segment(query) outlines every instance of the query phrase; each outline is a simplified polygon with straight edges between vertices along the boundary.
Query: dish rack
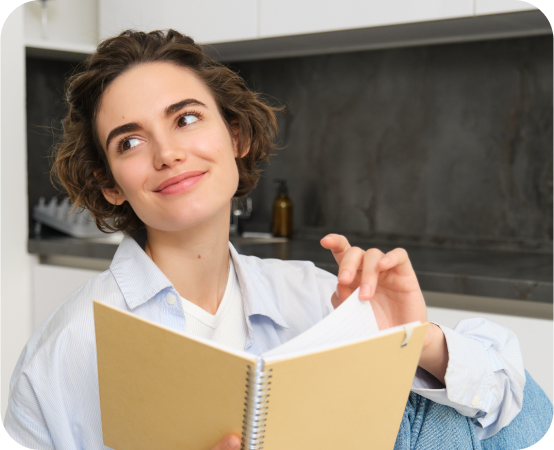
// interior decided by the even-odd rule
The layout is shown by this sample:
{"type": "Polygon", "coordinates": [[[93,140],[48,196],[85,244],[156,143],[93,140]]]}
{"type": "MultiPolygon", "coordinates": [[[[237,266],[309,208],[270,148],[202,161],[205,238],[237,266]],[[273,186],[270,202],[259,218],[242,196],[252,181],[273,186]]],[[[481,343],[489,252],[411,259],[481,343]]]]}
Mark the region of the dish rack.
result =
{"type": "Polygon", "coordinates": [[[35,229],[35,234],[40,234],[42,224],[43,224],[76,238],[84,238],[107,239],[116,241],[121,240],[123,236],[121,232],[110,234],[106,234],[98,229],[89,211],[81,207],[77,208],[75,212],[71,214],[72,205],[67,197],[60,202],[54,196],[47,204],[44,197],[40,197],[38,205],[35,205],[33,211],[33,217],[36,222],[35,229]]]}

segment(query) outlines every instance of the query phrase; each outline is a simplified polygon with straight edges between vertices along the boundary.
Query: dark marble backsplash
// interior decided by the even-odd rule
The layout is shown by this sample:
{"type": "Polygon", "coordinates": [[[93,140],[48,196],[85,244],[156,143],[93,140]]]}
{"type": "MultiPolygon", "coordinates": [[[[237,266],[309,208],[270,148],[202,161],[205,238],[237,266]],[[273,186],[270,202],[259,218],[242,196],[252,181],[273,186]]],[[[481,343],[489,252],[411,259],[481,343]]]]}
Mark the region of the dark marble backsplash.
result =
{"type": "MultiPolygon", "coordinates": [[[[295,236],[320,238],[328,232],[339,232],[359,241],[404,245],[412,244],[552,252],[553,84],[552,36],[524,38],[235,63],[230,66],[241,74],[252,88],[265,94],[271,103],[288,107],[279,117],[281,149],[275,150],[270,164],[264,164],[263,180],[252,194],[254,209],[251,219],[243,225],[247,231],[270,231],[271,208],[276,192],[275,178],[286,178],[294,205],[295,236]]],[[[29,176],[29,207],[37,203],[39,195],[49,197],[57,193],[49,182],[49,152],[54,141],[51,127],[57,128],[65,112],[62,95],[65,78],[75,69],[72,63],[27,58],[27,100],[29,176]]]]}
{"type": "Polygon", "coordinates": [[[525,38],[236,63],[232,65],[254,89],[267,95],[273,104],[286,104],[287,110],[279,116],[281,149],[275,151],[271,163],[266,165],[261,183],[253,194],[254,214],[245,229],[268,231],[275,189],[274,178],[287,178],[294,205],[295,235],[321,237],[328,232],[339,232],[377,242],[532,250],[552,252],[553,201],[552,196],[553,136],[552,37],[525,38]]]}

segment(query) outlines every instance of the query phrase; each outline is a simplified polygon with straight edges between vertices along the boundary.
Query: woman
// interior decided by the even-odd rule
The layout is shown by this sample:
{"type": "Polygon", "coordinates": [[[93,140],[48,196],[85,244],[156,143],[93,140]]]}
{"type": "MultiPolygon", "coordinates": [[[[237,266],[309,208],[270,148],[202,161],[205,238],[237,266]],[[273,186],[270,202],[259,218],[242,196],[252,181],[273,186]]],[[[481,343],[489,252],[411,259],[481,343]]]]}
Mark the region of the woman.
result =
{"type": "MultiPolygon", "coordinates": [[[[255,164],[267,158],[275,129],[274,109],[262,103],[235,73],[211,61],[191,39],[172,31],[144,33],[129,31],[103,42],[85,64],[84,71],[72,77],[67,92],[69,112],[63,123],[64,137],[58,148],[53,170],[75,204],[89,208],[100,228],[126,232],[109,270],[89,281],[57,308],[37,330],[22,353],[13,376],[5,427],[15,440],[31,448],[103,449],[100,415],[92,307],[94,298],[171,328],[203,336],[258,354],[294,337],[323,318],[360,286],[360,299],[371,301],[380,329],[417,320],[427,322],[426,305],[406,251],[397,249],[385,254],[376,249],[365,251],[351,247],[345,237],[329,234],[320,243],[332,252],[340,266],[338,279],[308,262],[287,262],[240,256],[228,241],[231,199],[251,192],[260,177],[255,164]]],[[[525,376],[517,339],[509,330],[484,320],[463,321],[455,331],[430,323],[412,390],[472,424],[468,432],[472,439],[489,437],[511,422],[521,409],[525,376]]],[[[218,444],[216,449],[237,449],[240,443],[237,436],[230,436],[218,444]]],[[[412,420],[405,415],[397,446],[402,445],[404,432],[412,420]]]]}

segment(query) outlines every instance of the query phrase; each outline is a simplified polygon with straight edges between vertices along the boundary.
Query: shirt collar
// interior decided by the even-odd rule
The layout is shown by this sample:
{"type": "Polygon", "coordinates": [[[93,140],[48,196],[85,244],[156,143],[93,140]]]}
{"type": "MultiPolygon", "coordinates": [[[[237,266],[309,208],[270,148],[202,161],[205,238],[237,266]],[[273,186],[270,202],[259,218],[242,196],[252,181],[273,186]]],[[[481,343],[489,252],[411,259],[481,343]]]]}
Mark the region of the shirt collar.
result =
{"type": "MultiPolygon", "coordinates": [[[[134,238],[130,236],[125,236],[118,248],[110,265],[110,269],[123,295],[128,306],[131,310],[141,305],[158,294],[162,290],[168,288],[174,288],[172,284],[162,272],[148,256],[134,238]]],[[[140,243],[140,237],[137,237],[140,243]]]]}
{"type": "Polygon", "coordinates": [[[246,315],[249,317],[253,315],[262,315],[269,318],[278,325],[284,328],[288,328],[288,325],[279,311],[276,306],[278,302],[274,298],[275,292],[265,285],[257,267],[248,263],[248,257],[240,256],[230,241],[229,246],[240,288],[246,315]]]}
{"type": "MultiPolygon", "coordinates": [[[[154,297],[163,290],[169,288],[175,290],[171,282],[148,256],[138,242],[145,243],[143,235],[132,236],[125,236],[118,248],[110,266],[111,271],[123,295],[128,306],[131,310],[143,304],[154,297]]],[[[277,302],[273,297],[275,295],[273,291],[264,285],[263,280],[259,275],[259,269],[252,265],[248,265],[248,258],[240,256],[234,246],[229,242],[230,252],[237,276],[245,310],[246,316],[259,315],[265,316],[281,327],[288,328],[288,325],[276,306],[277,302]]]]}

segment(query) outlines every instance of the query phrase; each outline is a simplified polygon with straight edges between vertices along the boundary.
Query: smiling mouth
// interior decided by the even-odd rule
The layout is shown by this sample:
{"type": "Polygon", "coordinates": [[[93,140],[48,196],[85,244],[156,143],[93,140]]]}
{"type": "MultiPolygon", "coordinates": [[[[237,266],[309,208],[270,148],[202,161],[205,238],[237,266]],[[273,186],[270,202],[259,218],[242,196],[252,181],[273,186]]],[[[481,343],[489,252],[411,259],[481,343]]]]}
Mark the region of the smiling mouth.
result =
{"type": "Polygon", "coordinates": [[[191,171],[178,175],[167,180],[160,184],[154,191],[154,192],[165,195],[170,195],[182,192],[186,190],[194,185],[201,180],[203,176],[206,172],[200,171],[191,171]]]}

